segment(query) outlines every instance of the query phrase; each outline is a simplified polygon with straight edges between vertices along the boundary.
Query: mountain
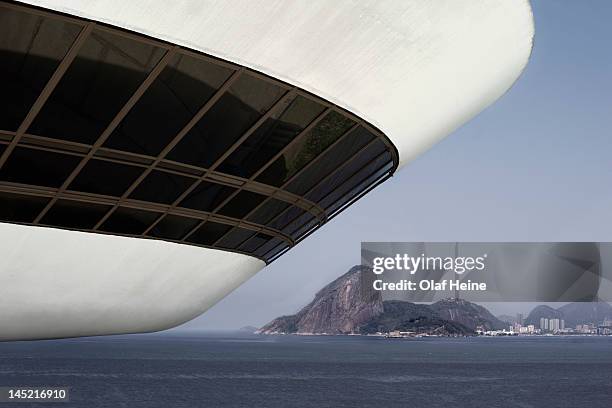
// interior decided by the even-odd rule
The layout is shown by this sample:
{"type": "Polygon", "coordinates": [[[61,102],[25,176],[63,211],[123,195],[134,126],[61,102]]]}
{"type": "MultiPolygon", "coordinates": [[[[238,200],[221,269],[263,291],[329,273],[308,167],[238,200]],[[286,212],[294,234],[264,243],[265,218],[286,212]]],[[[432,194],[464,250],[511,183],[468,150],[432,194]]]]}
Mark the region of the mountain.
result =
{"type": "Polygon", "coordinates": [[[402,301],[387,301],[383,302],[384,310],[385,311],[362,326],[361,333],[368,334],[382,332],[388,332],[397,330],[402,331],[443,335],[464,335],[473,333],[473,330],[458,323],[443,319],[428,305],[414,303],[402,301]]]}
{"type": "Polygon", "coordinates": [[[319,291],[312,302],[294,315],[278,317],[258,331],[265,334],[282,333],[313,333],[344,334],[358,331],[361,325],[383,312],[383,306],[381,293],[373,290],[370,279],[373,275],[368,267],[361,266],[355,266],[346,273],[329,284],[319,291]]]}
{"type": "Polygon", "coordinates": [[[565,327],[575,327],[576,325],[588,323],[601,324],[605,318],[612,319],[612,306],[605,302],[577,302],[567,304],[556,309],[545,305],[540,305],[533,309],[525,320],[525,325],[532,324],[539,328],[540,318],[554,318],[565,319],[565,327]]]}
{"type": "Polygon", "coordinates": [[[381,292],[372,290],[372,281],[374,276],[369,268],[362,266],[355,266],[346,273],[323,288],[316,294],[313,301],[302,309],[297,314],[278,317],[259,329],[258,333],[267,334],[292,333],[305,334],[334,334],[390,332],[395,330],[444,335],[471,335],[479,325],[487,329],[500,329],[507,326],[494,316],[485,308],[470,302],[458,299],[445,299],[430,305],[399,301],[382,301],[381,292]]]}
{"type": "Polygon", "coordinates": [[[578,302],[574,303],[570,303],[559,308],[558,311],[562,313],[565,321],[565,326],[574,327],[578,324],[591,323],[601,324],[605,318],[612,319],[612,306],[604,302],[578,302]]]}
{"type": "MultiPolygon", "coordinates": [[[[517,318],[518,317],[509,315],[503,314],[496,317],[498,318],[498,319],[504,323],[505,323],[508,325],[512,325],[518,322],[517,318]]],[[[521,322],[520,322],[521,324],[523,323],[521,322]]]]}
{"type": "Polygon", "coordinates": [[[562,312],[549,306],[543,305],[539,305],[532,310],[524,321],[524,325],[528,325],[532,324],[536,327],[540,327],[540,319],[543,318],[551,319],[552,318],[556,318],[563,319],[564,317],[562,312]]]}
{"type": "Polygon", "coordinates": [[[474,331],[478,326],[482,326],[486,330],[501,330],[508,326],[492,314],[485,308],[481,306],[462,299],[443,299],[431,305],[432,310],[442,319],[458,323],[474,331]]]}

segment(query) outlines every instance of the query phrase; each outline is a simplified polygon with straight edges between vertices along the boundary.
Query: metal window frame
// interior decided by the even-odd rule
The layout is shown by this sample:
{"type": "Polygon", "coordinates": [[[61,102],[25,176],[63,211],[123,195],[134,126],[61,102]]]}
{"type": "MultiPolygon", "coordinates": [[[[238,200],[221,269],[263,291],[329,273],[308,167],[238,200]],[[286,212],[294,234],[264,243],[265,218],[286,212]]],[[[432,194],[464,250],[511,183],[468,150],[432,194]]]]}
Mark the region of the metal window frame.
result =
{"type": "MultiPolygon", "coordinates": [[[[267,263],[279,257],[279,253],[273,254],[268,260],[268,255],[283,245],[287,245],[282,254],[373,188],[367,187],[355,197],[330,214],[317,203],[306,200],[307,195],[351,162],[364,150],[378,140],[383,142],[391,156],[392,167],[388,174],[373,184],[378,185],[394,173],[399,163],[397,149],[382,132],[355,115],[311,93],[254,70],[199,52],[144,35],[104,24],[36,7],[0,0],[0,8],[7,8],[48,18],[63,20],[80,26],[81,30],[32,105],[15,132],[0,130],[0,145],[7,146],[0,157],[0,171],[16,147],[43,150],[81,157],[81,161],[57,189],[0,181],[0,191],[51,198],[30,225],[40,225],[44,217],[60,199],[109,205],[110,209],[89,232],[104,233],[98,229],[121,207],[157,212],[161,214],[138,238],[159,239],[193,245],[185,241],[206,222],[211,221],[233,226],[211,245],[197,245],[242,253],[242,251],[215,246],[236,227],[263,233],[283,241],[261,257],[267,263]],[[86,40],[93,34],[94,30],[111,33],[160,48],[165,51],[156,64],[92,145],[51,138],[27,133],[29,128],[75,59],[86,40]],[[186,55],[233,70],[226,80],[182,129],[177,133],[157,156],[150,156],[103,147],[104,143],[176,55],[186,55]],[[208,168],[168,160],[166,156],[220,99],[243,73],[280,87],[284,92],[258,120],[252,125],[208,168]],[[244,178],[221,172],[216,169],[253,134],[257,131],[282,103],[296,96],[301,96],[321,105],[325,109],[300,132],[250,177],[244,178]],[[255,181],[267,168],[299,142],[327,115],[333,111],[356,122],[331,144],[278,187],[255,181]],[[142,168],[142,172],[119,198],[69,190],[70,185],[91,159],[126,164],[142,168]],[[352,134],[360,125],[373,134],[373,139],[315,184],[305,194],[297,195],[284,189],[314,165],[329,151],[352,134]],[[128,198],[153,170],[189,177],[194,182],[170,205],[136,200],[128,198]],[[289,221],[279,229],[251,222],[246,219],[273,198],[288,203],[288,207],[266,223],[270,224],[292,208],[297,207],[313,215],[319,222],[299,237],[292,237],[282,231],[286,226],[295,221],[302,213],[289,221]],[[232,187],[236,190],[209,212],[179,207],[180,202],[204,181],[232,187]],[[148,235],[167,214],[200,220],[197,224],[179,240],[153,237],[148,235]],[[226,217],[216,213],[242,191],[252,191],[268,197],[241,218],[226,217]]],[[[340,187],[359,172],[361,167],[345,180],[340,187]]],[[[253,255],[265,242],[248,255],[253,255]]],[[[239,248],[250,236],[235,247],[239,248]]]]}

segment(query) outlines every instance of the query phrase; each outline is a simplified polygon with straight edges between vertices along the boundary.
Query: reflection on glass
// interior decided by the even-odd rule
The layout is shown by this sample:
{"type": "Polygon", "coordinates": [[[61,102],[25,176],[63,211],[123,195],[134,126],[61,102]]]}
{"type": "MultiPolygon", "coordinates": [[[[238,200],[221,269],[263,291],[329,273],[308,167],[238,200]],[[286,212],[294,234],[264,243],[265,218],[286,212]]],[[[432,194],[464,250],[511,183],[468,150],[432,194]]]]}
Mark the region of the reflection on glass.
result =
{"type": "Polygon", "coordinates": [[[286,101],[276,109],[274,113],[231,155],[219,167],[220,171],[244,177],[249,178],[292,140],[314,119],[324,110],[324,106],[300,96],[286,101]]]}
{"type": "Polygon", "coordinates": [[[105,146],[120,150],[124,150],[147,155],[157,156],[193,117],[233,72],[229,69],[191,56],[178,54],[153,83],[106,142],[105,146]]]}
{"type": "Polygon", "coordinates": [[[114,117],[120,110],[164,54],[164,50],[149,44],[99,30],[94,30],[82,47],[78,55],[69,68],[30,128],[29,133],[55,138],[90,144],[94,143],[114,117]]]}
{"type": "Polygon", "coordinates": [[[59,19],[49,18],[11,9],[0,3],[0,96],[0,112],[0,130],[16,131],[40,93],[80,32],[81,27],[73,23],[66,22],[59,19]]]}
{"type": "Polygon", "coordinates": [[[265,171],[257,178],[257,181],[268,184],[279,186],[302,168],[327,147],[335,141],[347,131],[355,122],[335,111],[331,111],[309,132],[290,148],[265,171]]]}
{"type": "Polygon", "coordinates": [[[382,153],[386,151],[385,146],[381,141],[377,141],[361,152],[348,163],[344,162],[342,166],[338,168],[322,182],[313,189],[307,194],[307,198],[315,202],[318,202],[332,192],[348,179],[358,172],[371,161],[382,153]]]}
{"type": "Polygon", "coordinates": [[[284,92],[282,88],[263,80],[243,73],[224,95],[206,114],[170,153],[168,157],[172,160],[202,167],[209,167],[252,125],[279,99],[284,92]]]}
{"type": "Polygon", "coordinates": [[[317,159],[316,165],[310,166],[286,186],[286,190],[298,195],[302,195],[345,162],[350,159],[362,148],[376,137],[362,127],[359,127],[345,137],[321,157],[317,159]]]}

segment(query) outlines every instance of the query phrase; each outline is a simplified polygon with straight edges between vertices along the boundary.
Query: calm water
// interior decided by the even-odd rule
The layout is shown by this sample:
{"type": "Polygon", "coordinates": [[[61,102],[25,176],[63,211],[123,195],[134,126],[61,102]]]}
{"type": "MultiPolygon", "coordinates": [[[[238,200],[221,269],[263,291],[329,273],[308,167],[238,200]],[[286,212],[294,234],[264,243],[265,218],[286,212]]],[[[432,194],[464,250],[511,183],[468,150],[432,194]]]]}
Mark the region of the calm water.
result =
{"type": "MultiPolygon", "coordinates": [[[[17,385],[71,386],[71,403],[55,403],[56,407],[78,406],[89,407],[353,407],[366,406],[389,407],[612,407],[612,338],[488,338],[397,340],[357,337],[298,337],[294,336],[264,337],[226,333],[191,335],[145,335],[34,342],[0,343],[0,386],[17,385]]],[[[11,406],[40,406],[45,404],[0,404],[0,408],[11,406]]]]}

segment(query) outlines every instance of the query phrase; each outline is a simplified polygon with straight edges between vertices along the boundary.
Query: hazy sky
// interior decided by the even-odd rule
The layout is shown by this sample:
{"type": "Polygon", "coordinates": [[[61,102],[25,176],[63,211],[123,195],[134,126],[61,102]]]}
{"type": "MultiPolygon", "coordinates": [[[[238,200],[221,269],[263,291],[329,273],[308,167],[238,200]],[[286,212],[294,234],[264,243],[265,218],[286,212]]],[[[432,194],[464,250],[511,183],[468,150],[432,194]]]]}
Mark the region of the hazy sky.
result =
{"type": "MultiPolygon", "coordinates": [[[[416,160],[403,168],[393,177],[258,274],[203,315],[180,328],[235,328],[247,325],[260,326],[278,315],[293,313],[310,301],[317,290],[360,262],[360,241],[612,241],[612,23],[612,1],[572,1],[534,0],[532,4],[535,17],[535,47],[526,71],[510,91],[495,104],[416,160]]],[[[509,305],[487,305],[496,313],[510,311],[509,305]]],[[[524,312],[531,306],[523,305],[524,312]]]]}

